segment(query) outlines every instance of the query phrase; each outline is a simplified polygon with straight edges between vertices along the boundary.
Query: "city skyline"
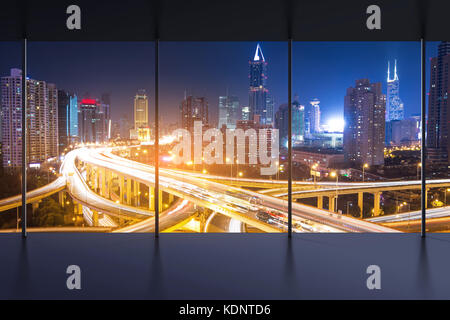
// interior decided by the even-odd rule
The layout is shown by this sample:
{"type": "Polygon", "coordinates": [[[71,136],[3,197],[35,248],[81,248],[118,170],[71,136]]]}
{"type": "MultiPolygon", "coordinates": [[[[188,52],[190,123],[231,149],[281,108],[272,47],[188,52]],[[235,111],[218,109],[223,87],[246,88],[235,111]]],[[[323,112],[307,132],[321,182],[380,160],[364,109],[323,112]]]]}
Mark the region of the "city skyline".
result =
{"type": "MultiPolygon", "coordinates": [[[[416,42],[391,42],[369,43],[295,42],[293,50],[293,94],[298,94],[300,103],[306,106],[315,97],[321,101],[322,122],[325,123],[334,118],[343,118],[343,103],[342,92],[358,78],[366,77],[376,82],[386,80],[386,65],[388,60],[397,61],[402,84],[402,97],[405,107],[405,117],[419,113],[420,100],[418,96],[420,73],[418,62],[420,52],[416,42]],[[375,63],[367,64],[364,60],[376,56],[375,63]],[[325,58],[324,54],[332,58],[325,58]]],[[[115,122],[133,109],[133,97],[138,89],[145,88],[149,96],[149,119],[153,121],[154,100],[153,71],[153,43],[147,43],[55,43],[29,43],[29,76],[44,79],[49,82],[56,83],[59,88],[75,92],[79,97],[88,92],[95,96],[99,96],[104,92],[111,92],[111,106],[112,118],[115,122]],[[52,57],[52,64],[41,63],[49,53],[52,57]],[[128,56],[125,51],[134,53],[128,56]],[[63,74],[60,70],[67,70],[63,74]]],[[[228,94],[238,97],[242,105],[248,105],[248,62],[253,59],[257,42],[234,43],[224,43],[206,42],[199,48],[198,43],[162,43],[160,51],[161,56],[160,69],[160,107],[168,112],[161,113],[163,122],[176,122],[170,111],[176,111],[186,91],[191,95],[207,97],[211,107],[211,119],[218,118],[219,97],[228,94]],[[176,70],[183,70],[181,75],[176,70]],[[183,59],[179,59],[181,51],[183,59]]],[[[280,105],[287,102],[287,71],[285,43],[269,42],[261,42],[261,48],[268,63],[268,74],[267,87],[274,100],[274,115],[280,105]]],[[[12,54],[2,50],[6,57],[0,64],[0,70],[5,74],[11,67],[20,66],[20,57],[7,57],[12,54]],[[7,65],[4,61],[14,61],[7,65]]],[[[430,57],[434,44],[431,44],[426,57],[430,57]]],[[[15,46],[20,53],[20,46],[15,43],[8,43],[15,46]]],[[[386,83],[383,83],[382,91],[387,92],[386,83]]]]}

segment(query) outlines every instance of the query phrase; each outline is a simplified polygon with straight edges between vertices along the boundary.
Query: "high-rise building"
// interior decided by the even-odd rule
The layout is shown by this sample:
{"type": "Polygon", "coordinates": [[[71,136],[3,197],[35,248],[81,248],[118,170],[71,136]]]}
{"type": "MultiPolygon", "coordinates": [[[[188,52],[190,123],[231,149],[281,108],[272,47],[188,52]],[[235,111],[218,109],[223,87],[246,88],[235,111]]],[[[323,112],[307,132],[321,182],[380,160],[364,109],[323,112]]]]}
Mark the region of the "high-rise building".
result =
{"type": "Polygon", "coordinates": [[[320,101],[316,98],[312,100],[311,100],[309,105],[305,108],[305,134],[309,135],[321,132],[320,127],[320,101]]]}
{"type": "Polygon", "coordinates": [[[267,93],[266,98],[266,124],[272,126],[274,122],[274,104],[275,104],[273,96],[271,94],[267,93]]]}
{"type": "Polygon", "coordinates": [[[69,93],[63,90],[58,90],[58,131],[59,149],[60,151],[64,150],[67,146],[73,143],[78,141],[78,108],[77,97],[75,94],[69,93]]]}
{"type": "Polygon", "coordinates": [[[58,134],[58,91],[55,84],[47,83],[48,105],[48,112],[47,110],[48,117],[48,121],[46,131],[46,139],[47,153],[46,158],[56,157],[59,155],[58,134]]]}
{"type": "Polygon", "coordinates": [[[250,119],[254,119],[254,115],[258,115],[260,120],[261,124],[267,124],[267,93],[268,91],[266,87],[267,73],[267,62],[266,62],[261,48],[258,43],[256,49],[253,59],[249,61],[249,97],[250,119]]]}
{"type": "Polygon", "coordinates": [[[236,123],[240,118],[240,106],[238,97],[234,96],[226,95],[228,96],[219,96],[219,119],[218,126],[220,129],[224,125],[229,129],[236,129],[236,123]]]}
{"type": "Polygon", "coordinates": [[[376,165],[384,165],[384,159],[385,121],[385,109],[386,99],[382,92],[382,88],[381,83],[372,83],[367,79],[361,79],[356,81],[355,86],[347,89],[347,93],[344,102],[344,118],[345,122],[344,133],[344,153],[346,161],[350,161],[361,164],[376,165]]]}
{"type": "MultiPolygon", "coordinates": [[[[27,162],[30,164],[39,164],[50,158],[58,156],[58,112],[57,107],[58,101],[56,85],[32,79],[27,79],[27,162]]],[[[22,87],[21,78],[22,80],[21,70],[12,68],[10,76],[2,77],[1,85],[2,87],[2,123],[3,137],[2,144],[4,157],[3,158],[3,166],[17,167],[21,166],[21,153],[22,143],[21,139],[22,125],[21,117],[22,111],[22,102],[21,95],[22,87]]]]}
{"type": "Polygon", "coordinates": [[[201,121],[204,127],[209,125],[208,107],[208,103],[206,97],[200,97],[188,96],[183,99],[180,105],[181,119],[181,127],[193,133],[194,127],[194,121],[201,121]]]}
{"type": "Polygon", "coordinates": [[[430,83],[428,112],[427,131],[427,157],[430,162],[436,164],[440,163],[447,164],[449,159],[450,148],[449,129],[450,114],[448,111],[448,101],[447,97],[450,90],[450,74],[448,71],[450,67],[450,42],[441,42],[438,47],[438,56],[431,59],[430,83]]]}
{"type": "Polygon", "coordinates": [[[241,120],[245,120],[244,121],[250,120],[250,110],[249,106],[242,106],[241,113],[241,120]]]}
{"type": "Polygon", "coordinates": [[[142,90],[138,90],[137,94],[135,95],[134,102],[134,128],[136,129],[140,128],[147,127],[149,126],[148,107],[148,97],[145,90],[141,89],[142,90]]]}
{"type": "Polygon", "coordinates": [[[104,143],[109,139],[110,133],[110,119],[108,119],[109,113],[109,105],[102,102],[97,99],[85,98],[81,100],[78,113],[79,117],[79,133],[81,142],[86,143],[104,143]]]}
{"type": "Polygon", "coordinates": [[[21,80],[22,82],[21,70],[17,69],[11,69],[10,76],[1,77],[1,86],[2,132],[2,143],[3,165],[5,167],[20,167],[22,160],[22,96],[21,98],[22,87],[21,80]]]}
{"type": "MultiPolygon", "coordinates": [[[[298,102],[298,96],[295,96],[292,105],[292,142],[294,145],[303,143],[305,132],[305,107],[298,102]]],[[[280,146],[287,148],[288,144],[288,136],[289,120],[288,115],[289,111],[288,104],[286,103],[281,105],[275,115],[275,126],[279,131],[280,146]]]]}
{"type": "Polygon", "coordinates": [[[386,107],[386,121],[399,120],[404,120],[404,106],[399,96],[399,78],[397,72],[397,60],[395,60],[394,72],[394,76],[391,80],[390,75],[390,64],[388,61],[387,82],[387,86],[386,107]]]}
{"type": "MultiPolygon", "coordinates": [[[[58,156],[58,98],[56,86],[42,81],[27,78],[27,163],[32,164],[39,164],[50,158],[58,156]]],[[[21,153],[22,143],[21,139],[22,125],[21,117],[22,111],[22,101],[21,97],[22,85],[21,81],[22,75],[20,69],[11,69],[10,76],[2,77],[1,84],[2,90],[2,130],[3,166],[17,167],[21,166],[21,153]]]]}

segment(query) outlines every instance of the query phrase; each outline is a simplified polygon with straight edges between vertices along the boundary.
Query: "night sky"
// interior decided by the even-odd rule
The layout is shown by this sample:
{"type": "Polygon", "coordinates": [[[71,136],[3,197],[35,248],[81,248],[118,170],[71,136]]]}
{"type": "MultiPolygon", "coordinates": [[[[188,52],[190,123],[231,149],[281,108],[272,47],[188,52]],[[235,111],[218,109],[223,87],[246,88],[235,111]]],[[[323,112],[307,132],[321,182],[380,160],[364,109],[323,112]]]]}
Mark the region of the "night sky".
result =
{"type": "MultiPolygon", "coordinates": [[[[400,80],[400,96],[404,103],[406,116],[420,112],[420,47],[418,42],[295,42],[293,48],[293,93],[299,94],[301,104],[306,104],[315,97],[321,101],[323,123],[329,119],[343,116],[343,103],[346,89],[358,79],[367,77],[373,82],[381,82],[386,93],[387,61],[391,60],[392,73],[394,59],[398,60],[398,73],[400,80]]],[[[133,97],[137,90],[144,87],[150,95],[150,115],[153,115],[154,97],[154,44],[145,42],[30,42],[28,52],[29,77],[55,83],[58,88],[76,92],[80,96],[87,92],[94,97],[99,97],[104,92],[111,93],[111,110],[113,119],[117,120],[125,113],[132,119],[133,97]]],[[[211,121],[217,123],[218,96],[228,93],[239,96],[241,104],[248,105],[248,62],[253,56],[257,42],[160,42],[160,112],[164,122],[176,122],[179,116],[179,104],[186,90],[188,95],[204,95],[209,99],[211,121]]],[[[267,86],[275,101],[275,108],[287,101],[287,44],[283,42],[262,42],[261,46],[268,65],[268,77],[267,86]]],[[[21,58],[20,43],[0,42],[0,75],[8,75],[10,67],[20,67],[21,58]]],[[[427,59],[437,54],[437,43],[430,43],[427,47],[427,59]]]]}

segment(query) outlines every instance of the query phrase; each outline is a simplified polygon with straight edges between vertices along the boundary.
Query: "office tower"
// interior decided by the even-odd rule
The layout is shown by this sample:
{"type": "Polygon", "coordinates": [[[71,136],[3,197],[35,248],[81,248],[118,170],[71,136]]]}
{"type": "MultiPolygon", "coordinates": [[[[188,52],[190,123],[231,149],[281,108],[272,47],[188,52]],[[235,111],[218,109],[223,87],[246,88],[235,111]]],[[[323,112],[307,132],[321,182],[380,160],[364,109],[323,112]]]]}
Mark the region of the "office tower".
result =
{"type": "Polygon", "coordinates": [[[235,129],[237,120],[240,120],[240,106],[238,97],[232,96],[226,95],[228,96],[219,96],[219,116],[218,129],[225,125],[229,129],[235,129]]]}
{"type": "Polygon", "coordinates": [[[1,86],[2,132],[2,143],[3,167],[20,167],[22,160],[22,138],[21,134],[22,130],[22,101],[21,94],[22,88],[21,81],[21,70],[17,69],[11,69],[10,76],[1,77],[1,86]]]}
{"type": "Polygon", "coordinates": [[[450,42],[441,42],[438,47],[438,55],[431,59],[430,86],[429,93],[427,131],[427,159],[433,164],[448,164],[450,149],[450,141],[448,135],[448,124],[450,120],[450,115],[448,111],[448,103],[447,95],[450,88],[450,75],[448,71],[450,67],[450,42]]]}
{"type": "Polygon", "coordinates": [[[69,93],[63,90],[58,90],[58,133],[59,147],[60,153],[71,144],[78,141],[78,110],[77,95],[69,93]]]}
{"type": "MultiPolygon", "coordinates": [[[[295,96],[292,105],[292,144],[300,144],[304,141],[305,129],[305,107],[298,102],[298,96],[295,96]]],[[[280,146],[287,148],[288,144],[288,134],[289,122],[288,113],[289,111],[288,104],[282,104],[279,108],[275,115],[275,126],[279,131],[280,146]]]]}
{"type": "Polygon", "coordinates": [[[58,91],[55,84],[47,83],[48,97],[48,121],[46,131],[46,138],[47,152],[46,159],[59,156],[58,133],[58,91]]]}
{"type": "Polygon", "coordinates": [[[241,120],[245,120],[244,121],[250,120],[250,110],[249,106],[242,106],[241,113],[241,120]]]}
{"type": "Polygon", "coordinates": [[[194,121],[201,121],[204,126],[208,126],[209,122],[208,111],[208,103],[206,97],[200,97],[188,96],[183,99],[180,105],[181,119],[181,127],[193,133],[194,125],[194,121]]]}
{"type": "Polygon", "coordinates": [[[48,121],[48,104],[47,85],[44,81],[39,81],[32,79],[27,79],[28,99],[28,104],[27,109],[28,113],[27,120],[27,151],[29,159],[28,158],[30,164],[35,164],[40,163],[46,160],[46,145],[47,141],[46,134],[46,125],[48,121]]]}
{"type": "Polygon", "coordinates": [[[345,122],[344,133],[344,153],[346,161],[350,161],[361,164],[376,165],[384,165],[384,159],[385,120],[385,107],[386,99],[381,90],[381,83],[372,83],[367,79],[361,79],[355,81],[355,87],[348,87],[344,102],[344,118],[345,122]]]}
{"type": "Polygon", "coordinates": [[[261,124],[266,124],[267,120],[267,90],[266,86],[267,74],[267,62],[266,62],[259,44],[257,44],[256,50],[253,59],[249,61],[249,97],[250,119],[254,119],[254,115],[259,115],[259,117],[261,124]]]}
{"type": "Polygon", "coordinates": [[[399,96],[399,79],[397,73],[397,60],[395,60],[394,72],[394,76],[391,80],[390,75],[390,64],[388,61],[387,82],[387,86],[386,107],[386,121],[399,120],[404,120],[404,106],[399,96]]]}
{"type": "Polygon", "coordinates": [[[103,143],[107,141],[108,137],[108,122],[106,118],[108,114],[109,110],[109,105],[103,104],[97,99],[85,98],[81,100],[79,108],[79,131],[80,139],[82,143],[103,143]]]}
{"type": "Polygon", "coordinates": [[[267,92],[266,99],[266,123],[264,124],[270,125],[272,126],[274,121],[273,116],[274,118],[274,99],[272,95],[268,93],[267,92]]]}
{"type": "Polygon", "coordinates": [[[316,98],[309,102],[311,103],[305,108],[305,134],[312,134],[321,132],[320,127],[320,101],[316,98]]]}
{"type": "Polygon", "coordinates": [[[137,94],[135,95],[134,102],[134,128],[137,129],[143,127],[148,127],[149,125],[148,114],[148,97],[145,90],[141,89],[142,90],[138,90],[137,94]]]}

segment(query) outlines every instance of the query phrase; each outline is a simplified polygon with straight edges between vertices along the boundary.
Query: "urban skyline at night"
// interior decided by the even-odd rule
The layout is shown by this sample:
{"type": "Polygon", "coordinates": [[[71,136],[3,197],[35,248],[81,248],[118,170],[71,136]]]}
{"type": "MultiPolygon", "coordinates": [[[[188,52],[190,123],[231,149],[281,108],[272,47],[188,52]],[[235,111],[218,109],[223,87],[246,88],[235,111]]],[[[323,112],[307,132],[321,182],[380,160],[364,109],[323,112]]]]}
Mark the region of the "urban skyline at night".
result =
{"type": "MultiPolygon", "coordinates": [[[[294,44],[292,106],[287,105],[287,75],[286,42],[216,43],[187,43],[167,42],[160,45],[160,130],[158,156],[161,175],[158,208],[172,210],[183,199],[184,207],[176,216],[193,215],[193,225],[182,226],[180,230],[206,230],[205,222],[209,219],[224,232],[270,232],[287,231],[286,184],[288,177],[311,186],[295,191],[295,209],[298,213],[293,224],[298,232],[389,231],[383,225],[350,218],[367,219],[408,211],[397,203],[399,195],[387,184],[378,192],[364,191],[374,187],[373,183],[397,179],[405,190],[411,187],[407,180],[419,179],[420,121],[418,116],[420,73],[417,43],[378,42],[374,43],[299,42],[294,44]],[[309,207],[348,215],[350,221],[331,216],[324,224],[309,207]],[[288,169],[288,129],[292,124],[292,171],[288,169]],[[386,121],[386,111],[400,107],[405,115],[386,121]],[[338,188],[362,180],[361,188],[338,192],[338,188]],[[218,185],[204,182],[209,176],[218,178],[218,185]],[[273,188],[274,180],[278,187],[266,194],[257,189],[273,188]],[[394,61],[394,77],[390,77],[389,61],[394,61]],[[241,189],[227,189],[236,182],[241,189]],[[228,218],[213,217],[218,211],[228,218]],[[317,182],[325,189],[315,191],[317,182]],[[291,124],[288,111],[292,110],[291,124]],[[256,188],[258,195],[250,193],[256,188]]],[[[59,193],[58,203],[72,218],[64,222],[127,229],[133,221],[143,219],[157,210],[153,171],[155,159],[154,105],[152,43],[30,43],[29,50],[27,133],[28,165],[39,178],[39,187],[47,176],[44,188],[57,189],[60,182],[71,187],[59,193]],[[80,197],[93,197],[79,205],[80,197]],[[55,138],[59,139],[59,150],[55,150],[55,138]],[[91,202],[102,206],[85,206],[91,202]],[[61,58],[49,59],[52,54],[61,58]],[[57,114],[58,126],[54,125],[57,114]]],[[[21,167],[21,78],[19,69],[11,68],[2,77],[3,162],[10,173],[21,167]],[[8,151],[12,145],[15,151],[14,158],[8,151]]],[[[407,200],[402,203],[412,211],[421,206],[414,183],[407,200]]],[[[144,230],[152,227],[146,221],[144,230]]]]}
{"type": "MultiPolygon", "coordinates": [[[[402,86],[402,99],[404,103],[406,117],[420,112],[418,95],[420,72],[417,62],[420,54],[417,43],[402,42],[358,43],[308,42],[293,44],[293,94],[298,94],[301,105],[307,105],[312,99],[317,98],[321,101],[322,118],[324,123],[333,118],[343,118],[343,91],[357,79],[368,78],[376,82],[381,82],[386,93],[386,66],[388,61],[397,59],[402,86]],[[327,55],[335,57],[332,59],[326,58],[327,55]]],[[[154,92],[153,75],[153,43],[44,43],[30,43],[29,68],[29,76],[44,79],[49,82],[57,84],[58,88],[74,91],[80,96],[87,92],[94,96],[99,96],[105,92],[110,92],[112,101],[111,105],[112,119],[118,121],[122,115],[132,112],[134,93],[140,89],[145,89],[149,95],[150,103],[149,118],[153,121],[154,92]],[[42,62],[48,55],[54,55],[55,59],[48,65],[42,62]],[[65,70],[69,77],[62,77],[60,70],[65,70]],[[134,52],[131,57],[126,52],[134,52]]],[[[226,92],[239,98],[241,105],[248,105],[248,63],[253,57],[257,42],[241,43],[201,43],[202,47],[198,47],[199,43],[174,43],[161,44],[160,105],[165,110],[176,111],[186,91],[191,95],[206,96],[213,112],[211,117],[216,123],[219,96],[224,96],[226,92]]],[[[269,92],[274,98],[274,114],[280,105],[287,102],[287,86],[286,43],[262,42],[261,46],[268,64],[268,76],[267,85],[269,92]]],[[[5,57],[0,63],[1,74],[8,74],[10,68],[20,66],[20,58],[14,52],[14,46],[20,52],[19,44],[9,43],[8,49],[0,50],[5,57]]],[[[163,121],[172,122],[176,121],[171,112],[161,113],[163,121]]],[[[431,44],[426,54],[431,57],[434,48],[438,44],[431,44]]]]}

